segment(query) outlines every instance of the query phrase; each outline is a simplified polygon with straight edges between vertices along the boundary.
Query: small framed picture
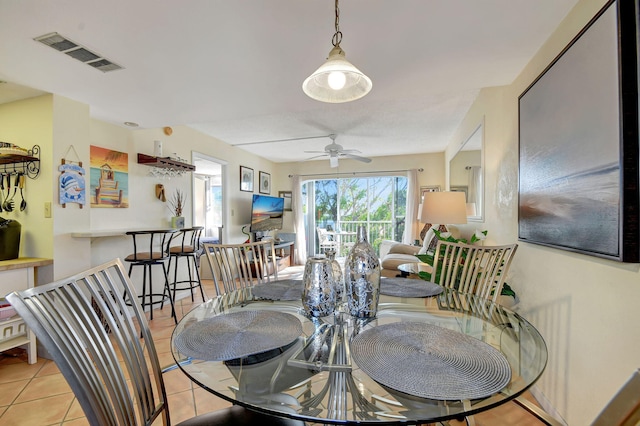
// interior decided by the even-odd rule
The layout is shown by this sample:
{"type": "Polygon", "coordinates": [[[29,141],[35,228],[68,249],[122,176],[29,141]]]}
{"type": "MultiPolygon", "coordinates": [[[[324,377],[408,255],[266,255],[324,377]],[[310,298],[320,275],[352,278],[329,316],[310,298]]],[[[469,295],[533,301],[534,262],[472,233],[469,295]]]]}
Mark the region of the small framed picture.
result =
{"type": "Polygon", "coordinates": [[[259,174],[259,192],[263,194],[270,194],[271,190],[271,177],[269,173],[264,172],[260,171],[259,174]]]}
{"type": "Polygon", "coordinates": [[[254,177],[254,169],[243,166],[240,166],[240,191],[253,192],[254,190],[254,183],[253,185],[254,177]]]}
{"type": "Polygon", "coordinates": [[[278,197],[284,198],[284,210],[287,211],[292,211],[292,192],[290,191],[279,191],[278,193],[278,197]]]}
{"type": "Polygon", "coordinates": [[[434,185],[430,186],[421,186],[420,189],[420,203],[422,203],[424,197],[424,193],[429,192],[439,192],[440,190],[440,186],[438,185],[434,185]]]}

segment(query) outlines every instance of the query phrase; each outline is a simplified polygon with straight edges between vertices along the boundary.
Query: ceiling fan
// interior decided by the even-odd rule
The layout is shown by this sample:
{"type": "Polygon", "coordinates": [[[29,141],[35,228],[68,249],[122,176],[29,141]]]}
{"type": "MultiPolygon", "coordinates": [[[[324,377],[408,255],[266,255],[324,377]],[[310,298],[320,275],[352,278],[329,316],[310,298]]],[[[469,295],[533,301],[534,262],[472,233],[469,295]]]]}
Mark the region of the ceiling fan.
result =
{"type": "Polygon", "coordinates": [[[309,160],[319,158],[324,156],[328,156],[330,161],[330,167],[334,168],[338,166],[338,159],[342,157],[345,158],[349,158],[366,163],[372,162],[370,158],[355,155],[355,153],[360,153],[360,151],[351,149],[347,150],[343,149],[343,147],[335,142],[336,137],[335,133],[328,136],[332,141],[332,143],[324,147],[324,151],[305,151],[305,153],[317,153],[321,154],[306,159],[309,160]]]}

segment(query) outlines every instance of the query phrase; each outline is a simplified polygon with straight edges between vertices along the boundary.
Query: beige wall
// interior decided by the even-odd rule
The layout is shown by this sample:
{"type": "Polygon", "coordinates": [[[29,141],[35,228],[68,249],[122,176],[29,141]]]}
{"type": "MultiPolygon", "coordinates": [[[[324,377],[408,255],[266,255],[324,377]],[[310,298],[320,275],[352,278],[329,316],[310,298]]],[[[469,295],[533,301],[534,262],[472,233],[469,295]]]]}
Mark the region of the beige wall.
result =
{"type": "MultiPolygon", "coordinates": [[[[640,350],[640,329],[638,325],[637,302],[640,298],[640,267],[636,264],[624,264],[546,247],[519,242],[519,247],[508,280],[520,297],[519,313],[532,322],[545,338],[549,351],[549,361],[545,372],[536,385],[536,393],[549,408],[571,425],[588,425],[637,367],[640,350]]],[[[510,87],[483,89],[450,145],[455,147],[485,117],[486,221],[484,225],[489,231],[489,242],[509,243],[517,240],[518,116],[518,97],[604,4],[605,0],[582,0],[510,87]]]]}
{"type": "Polygon", "coordinates": [[[11,103],[0,105],[0,141],[12,143],[29,150],[35,145],[39,145],[41,150],[40,173],[39,177],[35,179],[26,178],[26,188],[23,192],[27,203],[27,208],[22,212],[17,209],[10,213],[4,212],[0,213],[0,217],[19,221],[22,226],[20,256],[52,258],[54,250],[53,245],[53,219],[44,219],[44,203],[52,201],[51,179],[53,166],[52,154],[53,136],[53,95],[47,95],[11,103]]]}

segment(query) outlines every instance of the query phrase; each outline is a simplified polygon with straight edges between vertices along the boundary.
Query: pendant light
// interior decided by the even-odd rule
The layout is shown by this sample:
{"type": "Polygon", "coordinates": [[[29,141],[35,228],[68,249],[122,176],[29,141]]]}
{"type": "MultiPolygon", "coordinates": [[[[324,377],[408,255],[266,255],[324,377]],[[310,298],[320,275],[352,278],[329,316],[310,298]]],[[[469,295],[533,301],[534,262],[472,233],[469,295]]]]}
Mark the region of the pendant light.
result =
{"type": "Polygon", "coordinates": [[[372,88],[372,81],[345,58],[345,53],[340,46],[342,34],[339,28],[339,13],[338,0],[335,0],[335,32],[332,39],[333,48],[330,52],[326,62],[304,81],[302,87],[305,94],[316,100],[331,103],[341,103],[356,100],[366,95],[372,88]]]}

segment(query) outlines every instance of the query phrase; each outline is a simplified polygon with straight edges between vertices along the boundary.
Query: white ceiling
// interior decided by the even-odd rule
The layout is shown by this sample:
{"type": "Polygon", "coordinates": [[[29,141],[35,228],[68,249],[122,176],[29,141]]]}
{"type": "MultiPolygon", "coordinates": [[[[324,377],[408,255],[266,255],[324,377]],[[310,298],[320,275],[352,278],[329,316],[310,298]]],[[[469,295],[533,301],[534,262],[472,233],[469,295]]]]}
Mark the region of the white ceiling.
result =
{"type": "Polygon", "coordinates": [[[345,104],[324,104],[306,97],[301,88],[302,81],[322,64],[331,48],[334,20],[334,2],[330,0],[198,0],[180,1],[158,0],[0,0],[0,79],[12,84],[0,84],[0,103],[40,93],[22,93],[18,85],[58,94],[90,105],[92,117],[120,125],[125,121],[138,122],[141,128],[189,125],[226,142],[277,162],[302,160],[311,157],[304,150],[320,150],[331,141],[327,138],[251,144],[247,143],[337,134],[337,142],[347,149],[358,149],[365,157],[442,151],[481,88],[510,84],[578,0],[343,0],[340,4],[340,25],[346,57],[373,80],[373,90],[363,99],[345,104]],[[32,40],[33,38],[55,31],[124,67],[106,74],[32,40]]]}

